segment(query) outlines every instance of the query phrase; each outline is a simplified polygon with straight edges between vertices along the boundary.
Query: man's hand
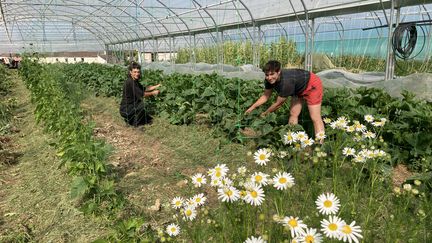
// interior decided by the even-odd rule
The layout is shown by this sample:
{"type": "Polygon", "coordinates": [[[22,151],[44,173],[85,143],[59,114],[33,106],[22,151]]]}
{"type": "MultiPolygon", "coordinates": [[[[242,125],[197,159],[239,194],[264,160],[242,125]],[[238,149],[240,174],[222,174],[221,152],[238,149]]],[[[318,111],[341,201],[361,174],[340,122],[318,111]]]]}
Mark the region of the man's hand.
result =
{"type": "Polygon", "coordinates": [[[153,90],[152,93],[153,96],[155,96],[159,94],[160,92],[160,90],[153,90]]]}

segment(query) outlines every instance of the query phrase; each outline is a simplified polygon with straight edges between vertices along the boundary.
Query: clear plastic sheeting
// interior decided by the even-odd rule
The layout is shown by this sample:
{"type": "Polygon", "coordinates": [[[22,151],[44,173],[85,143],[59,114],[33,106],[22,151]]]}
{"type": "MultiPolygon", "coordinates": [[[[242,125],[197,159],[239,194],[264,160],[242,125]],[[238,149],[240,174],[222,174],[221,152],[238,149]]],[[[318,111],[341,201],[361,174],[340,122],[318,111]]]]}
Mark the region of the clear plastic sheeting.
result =
{"type": "Polygon", "coordinates": [[[171,74],[175,72],[187,74],[195,74],[193,75],[217,73],[228,78],[233,78],[237,77],[246,80],[264,80],[264,74],[261,69],[249,64],[240,66],[225,65],[211,64],[201,63],[193,64],[189,63],[183,64],[172,64],[168,62],[152,62],[154,63],[143,64],[143,69],[149,69],[162,70],[166,74],[171,74]]]}
{"type": "MultiPolygon", "coordinates": [[[[372,72],[354,73],[341,69],[330,69],[316,73],[322,80],[324,87],[329,88],[347,88],[370,87],[385,89],[384,90],[394,97],[400,97],[403,90],[409,91],[415,94],[419,99],[423,99],[432,102],[432,74],[427,73],[419,74],[412,74],[405,77],[398,77],[394,79],[385,81],[384,79],[385,75],[384,72],[372,72]]],[[[252,65],[235,66],[200,63],[194,64],[189,63],[185,64],[174,64],[167,62],[155,62],[143,65],[143,69],[149,69],[162,70],[165,74],[169,75],[176,72],[186,74],[191,74],[195,75],[216,73],[228,78],[239,78],[245,80],[264,80],[264,73],[258,68],[252,65]]]]}

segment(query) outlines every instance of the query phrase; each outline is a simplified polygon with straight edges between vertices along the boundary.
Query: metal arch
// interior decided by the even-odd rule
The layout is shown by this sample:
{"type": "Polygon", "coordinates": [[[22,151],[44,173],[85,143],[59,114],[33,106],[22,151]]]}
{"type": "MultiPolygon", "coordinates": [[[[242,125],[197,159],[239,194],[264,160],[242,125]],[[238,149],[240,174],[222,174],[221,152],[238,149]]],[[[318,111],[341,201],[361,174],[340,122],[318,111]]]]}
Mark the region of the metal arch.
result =
{"type": "MultiPolygon", "coordinates": [[[[88,27],[80,24],[76,24],[80,27],[87,30],[88,31],[92,34],[98,37],[103,36],[110,40],[109,36],[107,35],[101,35],[97,34],[100,32],[89,31],[91,30],[89,29],[91,26],[88,27]]],[[[58,19],[61,20],[69,22],[70,20],[71,19],[65,16],[57,16],[58,19]]],[[[19,18],[15,18],[14,21],[25,19],[38,19],[34,17],[21,17],[19,18]]],[[[28,25],[26,26],[30,26],[32,25],[28,25]]],[[[17,26],[19,26],[18,24],[17,26]]],[[[35,29],[34,27],[33,29],[35,29]]],[[[31,33],[30,31],[29,33],[31,33]]]]}
{"type": "MultiPolygon", "coordinates": [[[[423,59],[427,62],[429,62],[430,58],[430,56],[428,55],[430,48],[431,43],[430,43],[432,31],[430,26],[427,30],[428,41],[426,41],[427,45],[426,43],[425,58],[423,59]]],[[[426,13],[426,14],[429,18],[429,20],[432,20],[430,13],[429,13],[424,4],[420,5],[422,6],[426,13]]],[[[422,20],[423,18],[424,13],[422,16],[422,20]]]]}
{"type": "MultiPolygon", "coordinates": [[[[99,26],[103,29],[104,29],[104,26],[95,21],[87,21],[87,23],[94,23],[99,26]]],[[[69,19],[73,20],[74,18],[67,16],[55,16],[58,17],[63,17],[67,18],[66,21],[70,21],[69,19]]],[[[62,12],[70,14],[72,12],[68,12],[61,10],[57,10],[60,12],[62,12]]],[[[110,25],[116,29],[116,30],[119,29],[115,26],[108,23],[110,25]]],[[[31,12],[27,11],[23,11],[21,12],[29,13],[31,12]]],[[[118,37],[114,35],[117,39],[117,40],[121,40],[117,38],[118,37]]],[[[35,16],[31,16],[34,17],[36,19],[38,18],[35,16]]],[[[41,17],[43,16],[39,16],[37,17],[41,17]]],[[[74,23],[77,24],[79,23],[74,23]]],[[[110,40],[109,37],[108,39],[110,40]]],[[[30,15],[32,14],[28,14],[30,15]]],[[[84,21],[83,23],[85,23],[84,21]]],[[[81,26],[80,24],[79,26],[81,26]]],[[[98,32],[100,32],[99,30],[98,32]]],[[[102,31],[101,33],[103,33],[102,31]]]]}
{"type": "Polygon", "coordinates": [[[8,28],[7,24],[6,23],[6,19],[4,13],[3,6],[1,2],[1,0],[0,1],[0,12],[4,23],[6,34],[8,38],[10,43],[12,43],[10,34],[8,28]]]}
{"type": "MultiPolygon", "coordinates": [[[[166,31],[168,34],[169,32],[165,25],[152,14],[147,10],[141,6],[141,3],[145,1],[143,0],[142,0],[140,4],[138,5],[141,10],[142,10],[147,14],[154,19],[159,22],[166,31]]],[[[150,31],[152,37],[154,37],[154,35],[150,31]]],[[[156,24],[154,24],[157,30],[159,29],[157,28],[156,24]]],[[[161,34],[160,30],[159,33],[160,34],[161,34]]]]}
{"type": "MultiPolygon", "coordinates": [[[[383,26],[383,21],[382,23],[381,19],[376,12],[377,11],[371,11],[371,13],[373,13],[377,18],[381,26],[382,24],[383,26]]],[[[377,33],[380,38],[382,37],[382,32],[379,31],[377,27],[376,29],[377,33]]]]}
{"type": "MultiPolygon", "coordinates": [[[[121,29],[114,25],[108,22],[104,22],[107,23],[115,30],[122,34],[126,34],[128,32],[123,32],[121,29]]],[[[73,12],[69,12],[62,9],[56,9],[54,12],[54,10],[51,9],[49,10],[55,14],[55,11],[61,12],[63,12],[69,14],[74,14],[73,12]]],[[[84,12],[89,14],[88,16],[95,12],[94,11],[92,12],[86,11],[83,9],[72,7],[69,8],[84,12]]],[[[103,25],[98,24],[98,22],[94,21],[88,21],[87,19],[87,22],[91,22],[96,23],[102,28],[105,29],[103,25]]],[[[38,10],[31,6],[25,6],[31,8],[37,13],[38,12],[39,12],[38,10]]],[[[127,25],[125,24],[119,19],[115,17],[113,17],[121,23],[127,27],[127,25]]],[[[11,9],[7,11],[13,11],[17,9],[15,8],[11,8],[11,9]]],[[[107,13],[109,13],[108,12],[101,10],[100,11],[107,13]]],[[[84,21],[77,21],[80,22],[86,22],[84,21]]],[[[121,41],[119,40],[121,39],[117,38],[118,41],[121,41]]],[[[23,9],[23,7],[20,7],[20,9],[23,9]]],[[[27,13],[31,13],[29,10],[27,13]]],[[[26,2],[24,1],[26,0],[22,1],[20,2],[26,2]]],[[[128,36],[132,37],[131,35],[128,36]]],[[[73,19],[72,17],[71,19],[73,19]]]]}
{"type": "MultiPolygon", "coordinates": [[[[245,22],[239,11],[239,9],[235,3],[235,1],[230,2],[233,4],[237,13],[241,20],[241,22],[244,26],[245,24],[245,22]]],[[[251,38],[253,38],[253,37],[250,32],[247,28],[245,28],[251,38]]],[[[255,23],[253,21],[253,27],[255,27],[255,23]]],[[[240,23],[237,24],[240,25],[240,23]]],[[[251,17],[252,19],[252,16],[251,17]]]]}
{"type": "MultiPolygon", "coordinates": [[[[125,11],[125,9],[121,10],[120,7],[115,6],[102,0],[98,0],[107,4],[110,4],[110,6],[115,7],[117,9],[119,9],[122,13],[127,13],[125,14],[131,17],[138,23],[139,23],[139,20],[137,18],[130,14],[126,12],[125,11]]],[[[149,32],[152,37],[154,36],[152,32],[144,25],[142,26],[149,32]]],[[[142,8],[141,8],[140,4],[137,4],[136,7],[138,7],[143,10],[148,14],[153,17],[152,15],[147,12],[147,11],[142,8]]],[[[133,2],[129,1],[131,5],[134,4],[133,2]]],[[[130,7],[130,4],[129,6],[125,6],[125,8],[130,7]]],[[[157,26],[155,24],[156,29],[158,30],[157,26]]],[[[112,10],[110,14],[111,16],[112,12],[112,10]]],[[[144,35],[144,32],[141,33],[144,35]]],[[[138,33],[137,36],[138,37],[139,37],[138,33]]],[[[144,0],[142,0],[143,3],[144,0]]],[[[159,33],[161,33],[160,30],[159,33]]]]}
{"type": "MultiPolygon", "coordinates": [[[[203,10],[203,11],[207,13],[207,14],[210,18],[214,24],[214,25],[216,29],[216,31],[219,27],[212,15],[206,10],[208,9],[202,9],[201,3],[200,5],[196,0],[192,0],[193,3],[199,6],[199,8],[203,10]]],[[[214,40],[215,42],[217,39],[212,33],[212,31],[210,34],[214,40]]],[[[201,18],[203,18],[200,12],[198,11],[196,11],[200,14],[201,18]]],[[[206,26],[207,27],[208,27],[207,24],[208,23],[204,22],[206,26]]],[[[208,29],[210,28],[206,28],[208,29]]]]}
{"type": "MultiPolygon", "coordinates": [[[[162,2],[159,0],[155,0],[158,2],[163,6],[170,12],[174,14],[185,26],[186,27],[189,34],[190,36],[191,34],[191,32],[189,27],[184,20],[180,17],[179,16],[179,15],[166,5],[162,2]]],[[[181,31],[180,27],[176,24],[179,30],[181,31]]]]}
{"type": "MultiPolygon", "coordinates": [[[[99,38],[100,38],[100,36],[98,32],[91,31],[93,30],[88,27],[80,24],[76,24],[80,27],[88,31],[92,34],[99,38]]],[[[66,21],[70,20],[66,17],[62,16],[59,16],[53,19],[57,19],[66,21]]],[[[33,17],[21,17],[16,19],[13,21],[17,21],[25,19],[36,19],[33,17]]],[[[106,35],[103,36],[108,38],[106,39],[109,39],[110,38],[106,35]]],[[[27,25],[28,26],[34,27],[35,26],[27,25]]],[[[101,40],[96,39],[97,42],[98,40],[98,42],[101,40]]],[[[101,43],[105,44],[104,42],[100,42],[101,43]]],[[[25,40],[23,39],[23,41],[27,41],[25,40]]],[[[17,27],[19,26],[18,24],[17,27]]],[[[9,20],[8,22],[10,22],[9,20]]]]}

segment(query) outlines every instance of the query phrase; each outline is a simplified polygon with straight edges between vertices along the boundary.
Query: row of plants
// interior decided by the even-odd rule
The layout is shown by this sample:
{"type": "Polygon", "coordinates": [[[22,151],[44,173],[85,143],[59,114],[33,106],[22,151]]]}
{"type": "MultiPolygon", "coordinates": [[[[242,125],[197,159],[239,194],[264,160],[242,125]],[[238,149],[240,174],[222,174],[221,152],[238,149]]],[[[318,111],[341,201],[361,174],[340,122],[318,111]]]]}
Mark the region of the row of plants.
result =
{"type": "Polygon", "coordinates": [[[27,87],[31,92],[31,100],[35,105],[35,112],[36,121],[43,124],[46,132],[53,134],[57,140],[51,145],[55,146],[62,165],[66,166],[69,174],[73,176],[71,188],[71,197],[80,199],[81,210],[87,214],[106,212],[114,212],[122,206],[124,202],[120,194],[116,193],[114,178],[110,168],[105,162],[110,150],[104,141],[93,138],[93,130],[94,124],[85,120],[80,107],[80,101],[82,97],[82,93],[76,83],[65,82],[61,65],[42,65],[35,59],[26,58],[22,62],[19,72],[27,87]]]}
{"type": "Polygon", "coordinates": [[[13,114],[13,110],[16,106],[16,100],[7,96],[10,94],[13,84],[8,69],[6,69],[4,65],[0,65],[0,135],[8,132],[10,127],[10,122],[12,118],[13,114]]]}
{"type": "Polygon", "coordinates": [[[253,63],[253,48],[258,48],[260,59],[260,66],[263,66],[268,60],[273,59],[279,60],[284,67],[288,64],[293,65],[301,65],[302,61],[302,56],[296,51],[296,43],[281,36],[278,42],[274,42],[269,44],[264,44],[262,43],[254,47],[252,42],[249,40],[242,42],[227,41],[219,46],[212,46],[198,47],[192,50],[187,48],[182,48],[177,51],[176,63],[187,63],[194,59],[196,63],[201,62],[215,64],[219,62],[236,66],[240,65],[253,63]],[[220,57],[223,57],[223,61],[218,59],[218,52],[220,57]]]}
{"type": "MultiPolygon", "coordinates": [[[[142,82],[146,85],[162,82],[161,93],[156,99],[147,101],[149,106],[157,110],[158,115],[167,119],[173,124],[189,124],[203,121],[222,132],[232,141],[241,141],[252,139],[256,140],[259,146],[271,143],[278,144],[274,139],[286,125],[288,117],[289,104],[284,105],[277,113],[273,113],[264,118],[258,118],[265,106],[255,111],[250,115],[245,115],[244,111],[261,95],[263,86],[260,80],[242,80],[238,78],[229,79],[215,74],[192,75],[175,73],[171,75],[165,75],[160,71],[144,70],[142,82]],[[254,133],[253,138],[246,136],[241,132],[247,128],[253,129],[254,133]]],[[[366,114],[382,114],[391,122],[382,133],[383,138],[391,142],[391,146],[397,151],[393,158],[393,163],[403,162],[411,166],[416,170],[432,169],[431,163],[425,161],[431,161],[432,152],[430,148],[432,144],[432,104],[425,101],[417,100],[413,94],[404,91],[402,99],[394,98],[381,89],[369,88],[360,88],[356,89],[326,89],[322,105],[322,116],[327,117],[335,117],[349,115],[354,119],[359,119],[366,114]]],[[[120,97],[122,84],[126,72],[124,68],[114,66],[110,67],[94,64],[75,64],[65,66],[65,80],[71,83],[80,83],[87,86],[99,94],[120,97]]],[[[303,126],[308,132],[312,131],[312,124],[305,108],[300,118],[303,126]]]]}
{"type": "MultiPolygon", "coordinates": [[[[219,62],[236,66],[253,63],[253,45],[251,41],[247,40],[242,42],[227,41],[220,45],[198,47],[194,49],[182,48],[177,51],[176,63],[187,63],[192,61],[214,64],[219,62]],[[218,55],[223,56],[223,60],[218,60],[218,55]],[[220,47],[223,51],[218,51],[220,47]]],[[[261,43],[255,47],[259,49],[260,65],[261,67],[269,60],[279,60],[283,66],[291,66],[300,67],[304,66],[304,54],[298,52],[294,41],[281,37],[279,41],[266,44],[261,43]]],[[[371,71],[384,72],[386,65],[385,59],[361,55],[344,55],[328,57],[336,67],[341,67],[354,72],[371,71]]],[[[425,62],[422,60],[402,60],[396,59],[395,74],[399,76],[404,76],[415,73],[432,72],[432,61],[425,62]]],[[[313,71],[318,72],[323,70],[314,68],[313,71]]]]}

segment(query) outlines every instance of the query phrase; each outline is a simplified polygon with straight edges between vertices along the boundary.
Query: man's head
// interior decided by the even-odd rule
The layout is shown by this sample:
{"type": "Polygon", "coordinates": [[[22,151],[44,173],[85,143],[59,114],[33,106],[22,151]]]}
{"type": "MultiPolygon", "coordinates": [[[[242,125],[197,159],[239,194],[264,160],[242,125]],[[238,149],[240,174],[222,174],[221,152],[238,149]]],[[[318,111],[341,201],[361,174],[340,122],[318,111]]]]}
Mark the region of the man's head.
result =
{"type": "Polygon", "coordinates": [[[140,64],[139,64],[135,62],[131,62],[128,68],[129,74],[130,77],[134,80],[138,80],[140,78],[141,74],[141,68],[140,64]]]}
{"type": "Polygon", "coordinates": [[[279,80],[281,71],[281,63],[278,61],[274,60],[270,60],[265,64],[263,68],[263,72],[265,73],[265,79],[271,84],[273,84],[279,80]]]}

